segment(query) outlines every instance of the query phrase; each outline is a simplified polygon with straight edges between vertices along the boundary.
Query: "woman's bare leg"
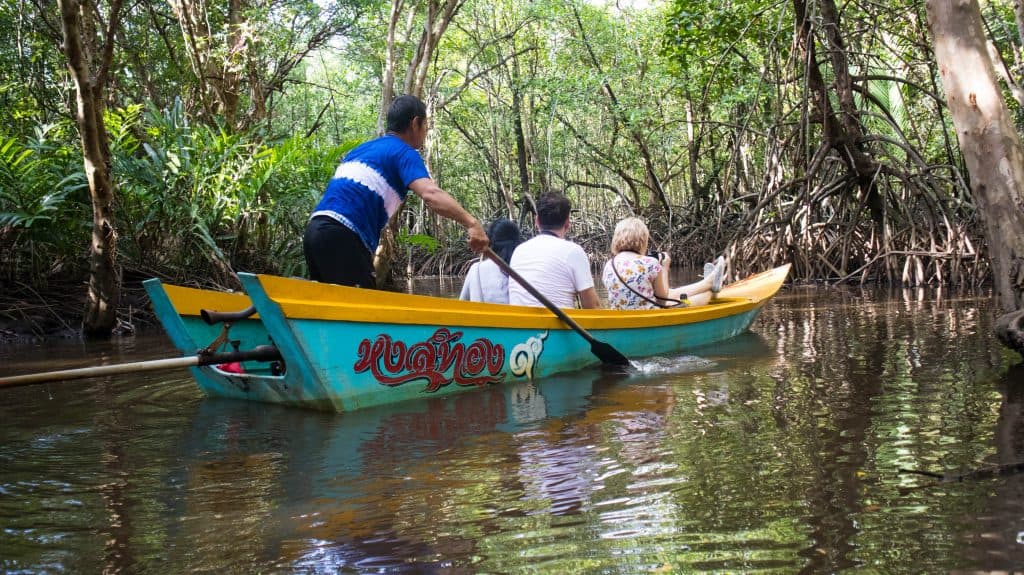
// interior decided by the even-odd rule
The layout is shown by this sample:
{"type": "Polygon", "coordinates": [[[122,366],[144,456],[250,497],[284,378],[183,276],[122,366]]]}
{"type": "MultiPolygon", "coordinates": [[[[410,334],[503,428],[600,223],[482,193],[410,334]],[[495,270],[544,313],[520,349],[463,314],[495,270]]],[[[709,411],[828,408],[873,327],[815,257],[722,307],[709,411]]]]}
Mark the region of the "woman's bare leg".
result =
{"type": "Polygon", "coordinates": [[[710,291],[712,283],[712,277],[710,276],[697,282],[674,288],[669,289],[670,297],[675,297],[677,300],[679,294],[686,294],[691,297],[697,294],[710,291]]]}
{"type": "Polygon", "coordinates": [[[691,306],[705,305],[713,299],[714,295],[710,290],[712,281],[711,276],[698,282],[670,289],[669,292],[669,297],[676,300],[680,299],[683,295],[687,296],[691,306]]]}
{"type": "MultiPolygon", "coordinates": [[[[711,302],[715,295],[709,291],[702,292],[697,294],[687,294],[684,292],[680,291],[671,296],[675,300],[681,299],[682,294],[688,295],[687,299],[690,307],[705,305],[711,302]]],[[[670,306],[675,305],[674,301],[669,303],[670,306]]]]}
{"type": "Polygon", "coordinates": [[[697,306],[706,305],[714,299],[715,295],[712,291],[707,291],[694,295],[690,295],[689,299],[691,306],[697,306]]]}

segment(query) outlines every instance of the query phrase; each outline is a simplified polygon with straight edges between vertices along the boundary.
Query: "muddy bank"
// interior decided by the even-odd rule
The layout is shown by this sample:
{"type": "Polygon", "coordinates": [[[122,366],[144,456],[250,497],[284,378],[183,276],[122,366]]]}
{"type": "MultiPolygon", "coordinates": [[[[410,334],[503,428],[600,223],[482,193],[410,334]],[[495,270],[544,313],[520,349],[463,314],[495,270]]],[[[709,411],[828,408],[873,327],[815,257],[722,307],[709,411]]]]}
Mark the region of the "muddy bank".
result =
{"type": "MultiPolygon", "coordinates": [[[[84,315],[87,287],[86,281],[49,282],[46,287],[34,288],[24,284],[0,283],[0,344],[36,342],[51,339],[73,339],[82,337],[81,323],[84,315]]],[[[156,324],[156,319],[144,290],[139,286],[123,289],[118,314],[118,324],[113,335],[132,335],[137,329],[156,324]]]]}

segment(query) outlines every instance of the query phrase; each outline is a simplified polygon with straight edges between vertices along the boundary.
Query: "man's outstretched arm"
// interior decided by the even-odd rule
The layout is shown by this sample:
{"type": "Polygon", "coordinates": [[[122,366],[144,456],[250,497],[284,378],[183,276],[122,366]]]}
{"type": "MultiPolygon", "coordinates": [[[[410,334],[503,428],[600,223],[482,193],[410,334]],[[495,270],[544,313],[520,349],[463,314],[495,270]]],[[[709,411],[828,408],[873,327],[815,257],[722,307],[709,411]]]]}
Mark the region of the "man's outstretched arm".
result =
{"type": "Polygon", "coordinates": [[[457,222],[465,228],[469,235],[469,246],[475,252],[479,253],[489,245],[489,241],[480,222],[472,215],[453,197],[438,186],[432,178],[420,178],[410,183],[409,188],[424,201],[428,208],[442,216],[457,222]]]}

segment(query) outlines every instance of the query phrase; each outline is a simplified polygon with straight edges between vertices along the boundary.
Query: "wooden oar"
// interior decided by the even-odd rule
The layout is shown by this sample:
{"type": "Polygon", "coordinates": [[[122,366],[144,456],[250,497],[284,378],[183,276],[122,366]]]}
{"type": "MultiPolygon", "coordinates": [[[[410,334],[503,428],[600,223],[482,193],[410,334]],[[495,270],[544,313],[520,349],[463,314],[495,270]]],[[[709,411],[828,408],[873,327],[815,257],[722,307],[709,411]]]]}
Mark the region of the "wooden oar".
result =
{"type": "Polygon", "coordinates": [[[127,373],[133,373],[183,367],[201,366],[246,361],[276,361],[282,359],[276,347],[269,345],[262,345],[250,350],[234,352],[210,354],[200,354],[193,356],[117,364],[14,376],[0,378],[0,387],[13,387],[53,381],[58,381],[127,373]]]}
{"type": "Polygon", "coordinates": [[[630,360],[609,344],[598,340],[555,305],[508,265],[501,257],[489,247],[483,252],[507,274],[514,279],[569,327],[579,334],[591,344],[591,352],[605,364],[626,366],[630,365],[630,360]]]}

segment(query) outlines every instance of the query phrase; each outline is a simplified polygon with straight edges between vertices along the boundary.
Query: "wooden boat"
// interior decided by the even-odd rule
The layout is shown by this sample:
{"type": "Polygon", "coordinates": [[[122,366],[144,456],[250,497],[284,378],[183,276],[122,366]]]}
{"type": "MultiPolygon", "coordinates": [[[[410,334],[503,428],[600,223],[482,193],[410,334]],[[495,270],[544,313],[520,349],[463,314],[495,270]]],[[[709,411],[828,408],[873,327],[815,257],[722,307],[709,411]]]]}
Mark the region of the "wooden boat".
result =
{"type": "MultiPolygon", "coordinates": [[[[191,371],[205,394],[339,411],[347,411],[432,395],[442,395],[489,385],[531,380],[578,369],[597,362],[586,342],[545,308],[465,302],[452,299],[353,288],[274,276],[239,273],[245,294],[217,292],[162,284],[156,278],[144,282],[157,314],[174,344],[184,355],[195,354],[198,349],[231,345],[244,350],[272,344],[279,352],[282,360],[267,365],[248,361],[239,370],[229,365],[193,367],[191,371]],[[202,319],[202,310],[232,312],[253,306],[257,314],[233,322],[210,325],[202,319]]],[[[725,286],[713,304],[689,308],[623,311],[609,310],[566,310],[577,323],[630,358],[675,353],[732,338],[748,329],[767,301],[778,291],[788,274],[789,264],[725,286]]]]}

